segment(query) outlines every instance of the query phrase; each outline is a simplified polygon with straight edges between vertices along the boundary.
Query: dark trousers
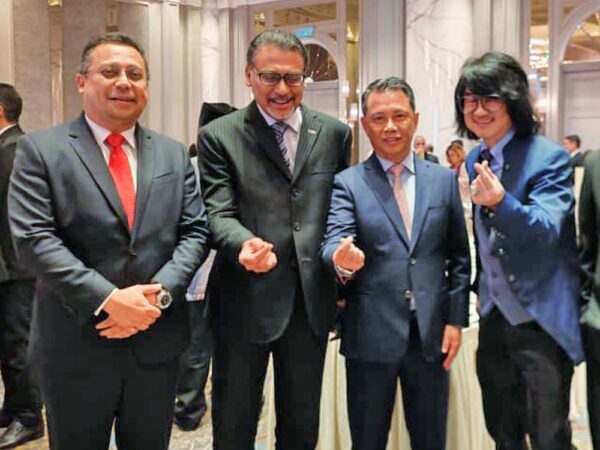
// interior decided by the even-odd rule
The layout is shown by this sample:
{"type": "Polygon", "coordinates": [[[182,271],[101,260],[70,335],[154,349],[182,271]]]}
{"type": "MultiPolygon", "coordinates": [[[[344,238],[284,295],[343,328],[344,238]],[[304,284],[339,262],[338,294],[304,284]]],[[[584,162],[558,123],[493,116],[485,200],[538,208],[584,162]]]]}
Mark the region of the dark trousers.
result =
{"type": "Polygon", "coordinates": [[[0,283],[0,353],[1,373],[5,389],[5,395],[3,407],[3,413],[20,421],[26,426],[34,426],[40,423],[42,406],[40,393],[31,376],[31,371],[27,363],[27,352],[34,297],[35,285],[35,280],[14,280],[0,283]]]}
{"type": "Polygon", "coordinates": [[[416,319],[412,319],[407,353],[398,364],[369,362],[353,359],[346,359],[348,412],[353,446],[353,450],[385,450],[387,444],[396,394],[398,377],[401,384],[405,419],[410,438],[412,450],[445,450],[449,384],[447,372],[443,369],[441,356],[437,361],[426,361],[423,356],[416,319]]]}
{"type": "Polygon", "coordinates": [[[262,396],[262,390],[269,357],[272,353],[274,368],[274,381],[277,422],[276,431],[276,449],[281,450],[314,450],[317,442],[319,423],[319,411],[323,368],[327,337],[316,337],[310,328],[302,299],[298,298],[289,323],[281,337],[267,344],[253,344],[242,339],[232,330],[215,331],[213,362],[213,389],[212,393],[213,407],[213,434],[215,450],[246,450],[253,449],[262,396]]]}
{"type": "Polygon", "coordinates": [[[193,428],[199,424],[206,411],[207,407],[204,390],[208,378],[212,348],[212,338],[207,319],[204,315],[205,301],[191,301],[187,303],[191,330],[191,343],[179,358],[179,370],[177,379],[176,398],[174,416],[179,423],[193,428]]]}
{"type": "Polygon", "coordinates": [[[582,328],[584,348],[586,357],[587,381],[587,398],[589,418],[589,423],[593,446],[594,450],[600,450],[600,331],[583,324],[582,328]]]}
{"type": "Polygon", "coordinates": [[[496,307],[488,315],[480,319],[479,344],[477,355],[477,372],[481,387],[486,425],[499,450],[526,450],[525,437],[528,433],[534,450],[571,450],[571,427],[568,419],[571,381],[573,373],[573,364],[563,349],[535,322],[511,326],[496,307]]]}
{"type": "Polygon", "coordinates": [[[116,351],[111,363],[92,367],[82,367],[76,371],[61,371],[60,367],[42,369],[40,376],[46,409],[50,446],[51,450],[108,450],[110,441],[111,429],[114,423],[117,447],[121,450],[167,450],[171,433],[177,369],[177,359],[160,364],[140,365],[130,349],[124,348],[116,351]]]}

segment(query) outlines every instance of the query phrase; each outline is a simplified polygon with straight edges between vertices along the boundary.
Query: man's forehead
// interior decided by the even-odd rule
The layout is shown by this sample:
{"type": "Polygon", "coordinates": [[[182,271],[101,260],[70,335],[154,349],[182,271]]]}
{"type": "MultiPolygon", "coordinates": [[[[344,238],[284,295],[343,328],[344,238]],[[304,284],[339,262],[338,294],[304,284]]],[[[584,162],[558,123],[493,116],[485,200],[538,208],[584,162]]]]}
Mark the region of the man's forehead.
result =
{"type": "Polygon", "coordinates": [[[129,64],[143,64],[143,57],[136,48],[126,44],[107,42],[109,43],[103,43],[94,48],[90,53],[90,60],[94,62],[105,64],[109,64],[112,62],[119,63],[126,59],[128,60],[129,64]]]}

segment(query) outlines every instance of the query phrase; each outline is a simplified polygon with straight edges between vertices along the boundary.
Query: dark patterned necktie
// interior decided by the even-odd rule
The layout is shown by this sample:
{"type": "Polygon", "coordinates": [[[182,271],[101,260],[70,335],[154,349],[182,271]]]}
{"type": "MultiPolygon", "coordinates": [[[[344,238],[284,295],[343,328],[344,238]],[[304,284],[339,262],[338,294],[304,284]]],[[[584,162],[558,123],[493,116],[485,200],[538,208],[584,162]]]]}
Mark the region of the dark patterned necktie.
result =
{"type": "Polygon", "coordinates": [[[284,141],[284,135],[286,131],[289,126],[285,122],[277,121],[271,125],[272,130],[273,129],[276,139],[284,160],[284,161],[289,170],[290,168],[290,156],[284,141]]]}
{"type": "Polygon", "coordinates": [[[493,156],[488,148],[483,148],[480,152],[478,160],[479,163],[484,163],[482,162],[487,161],[489,165],[493,159],[493,156]]]}

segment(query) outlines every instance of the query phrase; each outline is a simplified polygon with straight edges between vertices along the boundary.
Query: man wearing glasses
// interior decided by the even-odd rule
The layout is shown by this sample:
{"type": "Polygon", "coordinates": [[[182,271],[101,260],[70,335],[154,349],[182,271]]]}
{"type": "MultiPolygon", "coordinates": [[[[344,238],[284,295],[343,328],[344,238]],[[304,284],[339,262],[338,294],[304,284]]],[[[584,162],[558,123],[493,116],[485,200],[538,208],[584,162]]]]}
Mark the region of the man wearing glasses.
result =
{"type": "Polygon", "coordinates": [[[317,442],[321,383],[327,333],[335,314],[335,282],[319,261],[319,248],[324,232],[334,174],[350,165],[351,130],[333,118],[301,105],[308,54],[296,35],[278,30],[269,30],[255,37],[247,51],[246,84],[252,89],[254,101],[245,108],[212,122],[201,130],[199,138],[199,156],[202,190],[205,197],[217,255],[209,280],[207,296],[214,334],[213,379],[213,421],[215,450],[253,449],[266,369],[270,353],[274,362],[278,449],[313,450],[317,442]]]}
{"type": "Polygon", "coordinates": [[[167,450],[171,432],[178,356],[189,341],[189,326],[184,294],[196,269],[206,257],[208,236],[206,212],[200,199],[196,179],[185,145],[140,126],[138,120],[148,101],[148,66],[140,45],[123,34],[109,34],[92,38],[83,49],[76,81],[83,105],[83,112],[74,122],[24,136],[19,140],[9,193],[9,214],[17,254],[37,278],[36,300],[31,331],[32,360],[39,377],[46,409],[51,450],[108,450],[113,425],[118,449],[167,450]]]}
{"type": "Polygon", "coordinates": [[[571,429],[568,419],[570,386],[574,365],[583,359],[578,307],[579,290],[572,179],[568,153],[559,145],[537,134],[539,127],[531,107],[527,76],[516,60],[502,53],[491,52],[469,60],[463,66],[455,92],[455,108],[459,134],[483,141],[468,156],[466,164],[471,181],[471,195],[474,208],[474,228],[477,240],[478,265],[475,287],[479,295],[481,317],[477,358],[477,371],[482,390],[484,412],[487,428],[499,449],[527,450],[526,434],[535,450],[571,450],[571,429]]]}

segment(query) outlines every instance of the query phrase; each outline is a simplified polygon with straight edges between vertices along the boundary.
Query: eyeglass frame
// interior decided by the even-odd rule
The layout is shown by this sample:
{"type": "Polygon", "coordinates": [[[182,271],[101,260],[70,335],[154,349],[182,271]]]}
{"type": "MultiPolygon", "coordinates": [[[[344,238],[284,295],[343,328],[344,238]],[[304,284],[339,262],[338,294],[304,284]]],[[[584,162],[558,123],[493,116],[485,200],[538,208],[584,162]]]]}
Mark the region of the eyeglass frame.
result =
{"type": "Polygon", "coordinates": [[[482,95],[472,94],[464,94],[458,97],[459,101],[458,104],[460,109],[463,114],[470,114],[477,110],[479,105],[486,111],[492,113],[498,112],[501,108],[501,104],[505,103],[504,99],[501,95],[497,94],[482,95]],[[467,111],[466,112],[464,103],[466,97],[472,97],[476,100],[474,108],[467,111]],[[489,109],[489,105],[485,104],[486,101],[498,101],[498,107],[489,109]]]}
{"type": "Polygon", "coordinates": [[[281,81],[283,79],[287,87],[300,87],[303,83],[307,77],[305,73],[288,72],[290,73],[281,74],[276,72],[268,71],[261,71],[259,72],[256,68],[252,67],[252,69],[258,77],[261,83],[265,86],[274,87],[278,85],[281,81]],[[263,75],[270,75],[277,76],[277,81],[272,84],[264,82],[263,75]],[[298,84],[291,84],[287,81],[289,76],[301,76],[301,79],[298,84]]]}

